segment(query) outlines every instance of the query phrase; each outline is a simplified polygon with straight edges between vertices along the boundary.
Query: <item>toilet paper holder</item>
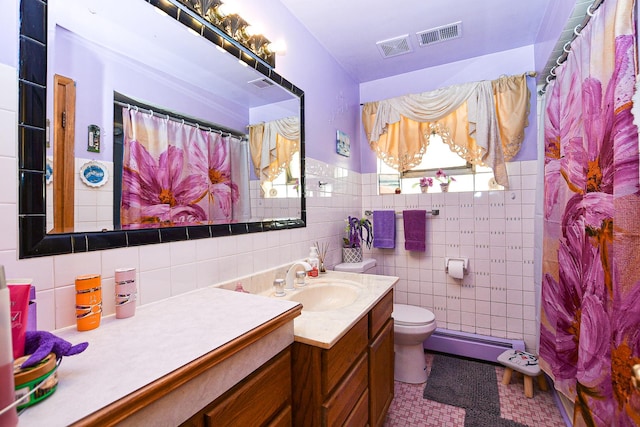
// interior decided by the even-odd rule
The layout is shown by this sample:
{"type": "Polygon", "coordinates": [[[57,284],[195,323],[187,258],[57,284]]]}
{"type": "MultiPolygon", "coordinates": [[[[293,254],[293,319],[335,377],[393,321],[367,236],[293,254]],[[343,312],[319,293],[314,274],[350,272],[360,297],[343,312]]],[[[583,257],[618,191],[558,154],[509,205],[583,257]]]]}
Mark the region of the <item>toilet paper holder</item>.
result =
{"type": "Polygon", "coordinates": [[[448,274],[449,272],[449,262],[452,261],[462,261],[463,263],[463,274],[467,274],[469,258],[467,257],[446,257],[445,260],[445,273],[448,274]]]}

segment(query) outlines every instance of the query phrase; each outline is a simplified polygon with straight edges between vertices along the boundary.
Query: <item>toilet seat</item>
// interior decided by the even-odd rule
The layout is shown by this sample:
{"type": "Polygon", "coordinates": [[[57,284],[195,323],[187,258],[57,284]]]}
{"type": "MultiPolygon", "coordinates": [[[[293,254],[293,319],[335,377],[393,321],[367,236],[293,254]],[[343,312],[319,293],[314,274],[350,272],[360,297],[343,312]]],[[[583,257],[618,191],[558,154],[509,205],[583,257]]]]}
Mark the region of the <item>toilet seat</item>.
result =
{"type": "Polygon", "coordinates": [[[392,316],[396,325],[409,326],[423,326],[431,324],[435,321],[435,315],[430,311],[424,308],[420,307],[402,304],[394,304],[392,316]]]}

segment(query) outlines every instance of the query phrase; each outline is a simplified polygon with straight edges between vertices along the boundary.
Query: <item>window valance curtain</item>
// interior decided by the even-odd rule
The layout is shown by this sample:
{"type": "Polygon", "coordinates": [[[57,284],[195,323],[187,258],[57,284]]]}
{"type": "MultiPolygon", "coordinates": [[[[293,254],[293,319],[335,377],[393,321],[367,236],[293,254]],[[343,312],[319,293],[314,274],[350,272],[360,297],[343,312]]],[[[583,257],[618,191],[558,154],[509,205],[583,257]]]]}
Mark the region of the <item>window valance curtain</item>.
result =
{"type": "Polygon", "coordinates": [[[485,165],[492,168],[497,182],[508,188],[508,178],[504,162],[510,159],[519,151],[524,135],[524,129],[528,124],[529,102],[530,94],[526,82],[526,74],[514,76],[505,76],[493,81],[481,81],[452,86],[418,94],[413,94],[364,104],[362,116],[364,127],[370,146],[385,163],[400,171],[405,171],[419,164],[427,148],[430,134],[438,133],[453,151],[472,164],[485,165]]]}
{"type": "Polygon", "coordinates": [[[260,179],[261,182],[274,180],[286,167],[288,167],[293,155],[299,150],[300,140],[300,125],[298,117],[289,117],[268,122],[260,123],[249,126],[249,139],[251,156],[256,176],[260,179]]]}

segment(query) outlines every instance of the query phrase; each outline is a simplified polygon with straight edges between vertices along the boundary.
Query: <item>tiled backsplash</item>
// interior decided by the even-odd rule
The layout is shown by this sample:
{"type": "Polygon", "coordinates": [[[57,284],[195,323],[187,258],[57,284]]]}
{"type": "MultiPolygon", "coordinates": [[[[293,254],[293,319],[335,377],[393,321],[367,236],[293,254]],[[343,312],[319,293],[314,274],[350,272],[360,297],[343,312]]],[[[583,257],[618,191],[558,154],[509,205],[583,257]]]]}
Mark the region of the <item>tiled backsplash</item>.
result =
{"type": "MultiPolygon", "coordinates": [[[[428,220],[427,249],[425,253],[406,252],[403,247],[402,221],[397,222],[398,239],[395,250],[373,250],[368,254],[377,260],[379,272],[401,277],[396,292],[396,301],[418,305],[434,310],[440,327],[502,337],[524,339],[530,349],[535,345],[535,302],[533,279],[533,226],[535,161],[508,164],[512,188],[503,192],[394,195],[377,196],[376,174],[363,175],[308,158],[306,162],[308,227],[299,229],[72,254],[23,260],[17,260],[17,196],[14,185],[5,185],[0,196],[0,264],[4,264],[8,277],[32,277],[37,290],[39,329],[52,330],[74,324],[74,278],[80,274],[97,273],[102,274],[105,315],[114,314],[114,300],[107,297],[114,294],[114,269],[122,267],[137,267],[140,304],[147,304],[198,288],[220,283],[235,283],[236,278],[250,275],[306,257],[313,242],[331,243],[325,265],[329,268],[342,261],[340,246],[347,216],[362,216],[365,209],[439,209],[441,214],[428,220]],[[457,255],[470,257],[470,272],[461,285],[444,274],[444,257],[457,255]]],[[[16,130],[17,86],[15,68],[0,64],[0,163],[1,182],[16,182],[16,130]]]]}

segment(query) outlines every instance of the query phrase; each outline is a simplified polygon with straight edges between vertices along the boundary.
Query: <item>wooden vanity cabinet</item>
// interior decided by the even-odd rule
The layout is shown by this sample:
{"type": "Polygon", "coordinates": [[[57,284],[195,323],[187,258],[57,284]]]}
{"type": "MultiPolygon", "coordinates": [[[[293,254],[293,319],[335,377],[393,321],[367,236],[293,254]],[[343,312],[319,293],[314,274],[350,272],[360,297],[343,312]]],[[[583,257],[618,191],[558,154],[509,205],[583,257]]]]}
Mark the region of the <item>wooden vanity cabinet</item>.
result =
{"type": "Polygon", "coordinates": [[[369,423],[371,427],[383,426],[386,415],[394,396],[394,326],[392,317],[393,305],[393,292],[389,291],[383,298],[369,313],[369,343],[368,347],[369,367],[369,423]]]}
{"type": "Polygon", "coordinates": [[[388,409],[393,396],[393,325],[391,317],[393,301],[391,290],[336,343],[329,350],[296,341],[292,347],[292,377],[293,425],[302,427],[325,426],[352,426],[357,427],[381,425],[384,421],[388,409]]]}
{"type": "Polygon", "coordinates": [[[284,427],[292,425],[291,391],[291,348],[289,347],[273,358],[241,382],[215,400],[205,408],[189,419],[183,426],[197,427],[230,426],[257,426],[284,427]]]}

